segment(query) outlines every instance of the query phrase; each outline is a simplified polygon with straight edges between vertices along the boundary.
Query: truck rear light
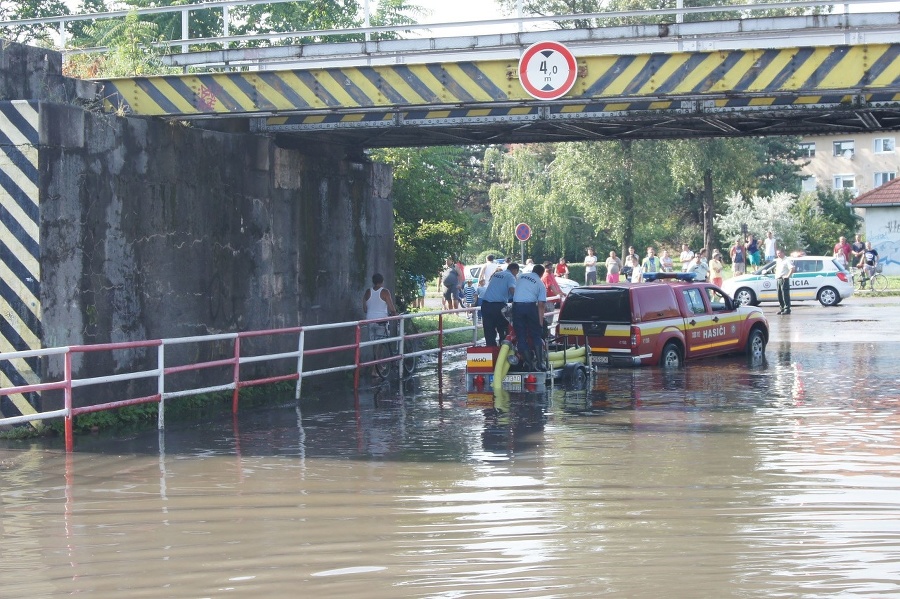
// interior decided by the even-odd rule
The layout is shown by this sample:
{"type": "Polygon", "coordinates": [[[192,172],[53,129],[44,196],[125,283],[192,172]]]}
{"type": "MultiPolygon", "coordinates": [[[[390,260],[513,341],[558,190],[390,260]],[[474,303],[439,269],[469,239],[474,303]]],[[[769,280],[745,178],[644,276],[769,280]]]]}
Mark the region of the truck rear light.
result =
{"type": "Polygon", "coordinates": [[[837,276],[841,281],[846,283],[849,282],[848,274],[844,271],[837,271],[837,276]]]}
{"type": "Polygon", "coordinates": [[[631,328],[631,348],[635,349],[639,347],[641,342],[641,332],[639,327],[633,326],[631,328]]]}

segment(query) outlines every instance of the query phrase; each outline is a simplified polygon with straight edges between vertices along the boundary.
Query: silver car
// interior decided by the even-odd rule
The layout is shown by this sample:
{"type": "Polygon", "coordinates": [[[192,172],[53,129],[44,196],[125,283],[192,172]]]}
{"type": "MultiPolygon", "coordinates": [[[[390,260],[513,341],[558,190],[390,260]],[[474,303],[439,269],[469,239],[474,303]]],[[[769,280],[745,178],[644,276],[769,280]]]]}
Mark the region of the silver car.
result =
{"type": "MultiPolygon", "coordinates": [[[[802,256],[790,258],[794,261],[795,271],[791,277],[791,302],[817,300],[824,306],[834,306],[853,294],[853,285],[850,273],[844,269],[830,256],[802,256]]],[[[777,288],[774,273],[775,261],[766,264],[753,273],[742,275],[726,280],[722,286],[723,290],[742,305],[758,305],[762,302],[777,302],[777,288]]]]}

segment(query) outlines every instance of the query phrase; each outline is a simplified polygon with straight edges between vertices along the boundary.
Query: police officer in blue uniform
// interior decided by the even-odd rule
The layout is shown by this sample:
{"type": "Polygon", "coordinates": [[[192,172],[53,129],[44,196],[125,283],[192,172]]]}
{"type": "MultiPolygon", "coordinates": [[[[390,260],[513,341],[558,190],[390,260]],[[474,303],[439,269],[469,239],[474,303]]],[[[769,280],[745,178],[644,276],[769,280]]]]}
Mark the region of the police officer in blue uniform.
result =
{"type": "Polygon", "coordinates": [[[503,316],[502,311],[515,291],[517,283],[516,276],[520,270],[517,263],[512,263],[504,270],[496,270],[488,282],[487,287],[482,298],[482,321],[485,337],[486,347],[498,347],[497,335],[501,343],[505,339],[508,333],[508,320],[503,316]]]}
{"type": "Polygon", "coordinates": [[[536,264],[531,273],[522,274],[518,279],[513,299],[513,325],[516,335],[517,352],[530,361],[532,367],[538,367],[542,357],[544,318],[545,308],[547,297],[546,288],[541,278],[544,272],[544,267],[536,264]]]}

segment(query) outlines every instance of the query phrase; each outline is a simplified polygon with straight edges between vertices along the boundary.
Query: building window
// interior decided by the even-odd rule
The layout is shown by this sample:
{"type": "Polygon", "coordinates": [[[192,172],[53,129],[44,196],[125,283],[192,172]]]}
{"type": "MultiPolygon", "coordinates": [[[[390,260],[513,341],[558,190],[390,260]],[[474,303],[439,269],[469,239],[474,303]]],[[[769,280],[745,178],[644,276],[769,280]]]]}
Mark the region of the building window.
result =
{"type": "Polygon", "coordinates": [[[806,157],[811,158],[815,157],[816,150],[816,146],[815,142],[804,142],[799,144],[798,148],[798,152],[801,157],[806,157]]]}
{"type": "Polygon", "coordinates": [[[874,138],[874,153],[879,154],[889,153],[893,153],[895,149],[895,138],[874,138]]]}
{"type": "Polygon", "coordinates": [[[855,175],[851,174],[843,174],[841,175],[834,175],[833,181],[834,181],[834,190],[848,190],[855,193],[856,188],[855,175]]]}
{"type": "Polygon", "coordinates": [[[848,158],[852,158],[855,152],[855,142],[852,140],[845,140],[843,141],[837,141],[833,142],[834,156],[848,158]]]}
{"type": "Polygon", "coordinates": [[[801,191],[806,192],[812,192],[816,191],[817,187],[817,180],[814,175],[803,178],[801,182],[801,191]]]}
{"type": "Polygon", "coordinates": [[[874,184],[876,188],[892,180],[896,177],[896,172],[876,172],[874,175],[875,182],[874,184]]]}

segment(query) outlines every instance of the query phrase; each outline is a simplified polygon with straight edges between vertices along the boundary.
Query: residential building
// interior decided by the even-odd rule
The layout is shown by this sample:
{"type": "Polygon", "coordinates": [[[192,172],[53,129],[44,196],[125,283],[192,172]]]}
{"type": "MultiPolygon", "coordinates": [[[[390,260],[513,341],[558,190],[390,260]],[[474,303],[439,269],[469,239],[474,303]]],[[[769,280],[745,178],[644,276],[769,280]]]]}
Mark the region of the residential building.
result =
{"type": "Polygon", "coordinates": [[[801,170],[806,176],[803,185],[803,191],[811,191],[819,187],[827,189],[848,189],[856,196],[876,188],[897,177],[900,172],[900,155],[896,148],[896,142],[900,135],[897,131],[863,133],[855,132],[839,135],[813,135],[802,138],[800,148],[804,159],[810,162],[801,170]]]}

